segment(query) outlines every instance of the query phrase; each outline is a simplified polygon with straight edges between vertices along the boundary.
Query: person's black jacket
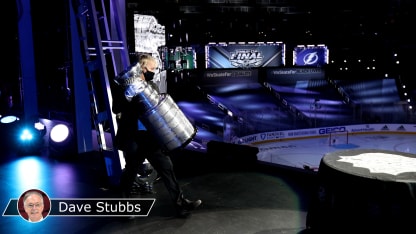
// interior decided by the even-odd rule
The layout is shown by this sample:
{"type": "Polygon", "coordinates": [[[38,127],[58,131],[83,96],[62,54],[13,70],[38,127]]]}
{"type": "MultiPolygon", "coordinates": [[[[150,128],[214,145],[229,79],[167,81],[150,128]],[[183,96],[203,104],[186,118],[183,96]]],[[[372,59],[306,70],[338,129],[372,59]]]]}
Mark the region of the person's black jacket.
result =
{"type": "Polygon", "coordinates": [[[138,122],[141,115],[143,115],[142,111],[140,108],[140,103],[134,98],[129,102],[125,97],[124,92],[125,88],[113,83],[112,92],[113,101],[112,104],[112,112],[117,115],[117,119],[118,129],[116,135],[115,146],[120,150],[124,151],[130,148],[132,143],[136,143],[142,147],[149,149],[153,149],[158,148],[158,144],[151,134],[146,131],[138,131],[138,122]]]}

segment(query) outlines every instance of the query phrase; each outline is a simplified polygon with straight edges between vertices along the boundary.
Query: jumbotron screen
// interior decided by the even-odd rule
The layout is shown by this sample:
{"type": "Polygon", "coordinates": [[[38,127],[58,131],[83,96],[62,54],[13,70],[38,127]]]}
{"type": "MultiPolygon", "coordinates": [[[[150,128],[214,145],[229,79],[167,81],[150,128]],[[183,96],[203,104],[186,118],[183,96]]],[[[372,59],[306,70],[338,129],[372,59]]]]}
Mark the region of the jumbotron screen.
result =
{"type": "Polygon", "coordinates": [[[278,42],[271,42],[267,43],[211,43],[205,46],[206,68],[216,68],[220,69],[227,68],[244,68],[267,67],[276,67],[283,66],[285,62],[285,44],[278,42]]]}
{"type": "Polygon", "coordinates": [[[196,55],[196,50],[191,46],[187,47],[178,46],[174,47],[162,47],[161,50],[161,56],[164,63],[164,65],[165,69],[176,70],[194,69],[197,68],[196,55]]]}
{"type": "Polygon", "coordinates": [[[134,28],[135,48],[135,52],[140,53],[153,53],[157,52],[158,48],[166,44],[165,35],[165,28],[163,25],[159,24],[157,20],[154,16],[148,15],[134,14],[134,28]]]}
{"type": "Polygon", "coordinates": [[[329,63],[328,62],[329,52],[328,48],[324,45],[309,45],[305,46],[301,45],[299,45],[294,48],[293,53],[293,65],[296,66],[322,66],[329,63]]]}

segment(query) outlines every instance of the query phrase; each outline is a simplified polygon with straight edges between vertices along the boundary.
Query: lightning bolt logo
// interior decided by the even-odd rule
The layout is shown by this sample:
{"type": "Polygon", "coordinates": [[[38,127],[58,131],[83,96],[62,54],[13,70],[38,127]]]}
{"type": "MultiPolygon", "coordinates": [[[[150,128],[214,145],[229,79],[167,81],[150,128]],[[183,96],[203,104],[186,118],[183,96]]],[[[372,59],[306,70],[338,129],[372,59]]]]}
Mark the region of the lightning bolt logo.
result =
{"type": "Polygon", "coordinates": [[[307,53],[303,58],[303,61],[305,65],[312,65],[316,63],[317,63],[318,59],[318,55],[317,52],[307,53]]]}

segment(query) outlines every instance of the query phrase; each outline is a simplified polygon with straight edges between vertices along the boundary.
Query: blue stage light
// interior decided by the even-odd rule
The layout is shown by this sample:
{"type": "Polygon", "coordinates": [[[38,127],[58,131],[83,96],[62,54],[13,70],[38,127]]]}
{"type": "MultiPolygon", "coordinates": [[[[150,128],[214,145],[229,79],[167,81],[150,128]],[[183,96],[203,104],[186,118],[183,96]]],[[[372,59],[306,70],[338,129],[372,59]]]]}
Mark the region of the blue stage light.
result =
{"type": "Polygon", "coordinates": [[[19,117],[11,115],[5,115],[7,116],[2,116],[0,120],[0,142],[2,142],[2,145],[1,149],[3,152],[7,151],[14,152],[16,144],[16,139],[17,131],[21,121],[20,121],[19,117]]]}
{"type": "Polygon", "coordinates": [[[46,128],[41,123],[37,122],[38,123],[23,123],[20,125],[18,125],[15,134],[15,138],[17,149],[18,154],[39,154],[43,146],[44,141],[43,137],[46,132],[46,128]]]}
{"type": "Polygon", "coordinates": [[[0,119],[0,123],[7,124],[13,123],[20,120],[19,119],[17,116],[9,115],[10,116],[5,116],[0,119]]]}
{"type": "Polygon", "coordinates": [[[28,129],[23,129],[21,133],[20,134],[20,140],[23,141],[31,141],[33,138],[33,133],[28,129]]]}

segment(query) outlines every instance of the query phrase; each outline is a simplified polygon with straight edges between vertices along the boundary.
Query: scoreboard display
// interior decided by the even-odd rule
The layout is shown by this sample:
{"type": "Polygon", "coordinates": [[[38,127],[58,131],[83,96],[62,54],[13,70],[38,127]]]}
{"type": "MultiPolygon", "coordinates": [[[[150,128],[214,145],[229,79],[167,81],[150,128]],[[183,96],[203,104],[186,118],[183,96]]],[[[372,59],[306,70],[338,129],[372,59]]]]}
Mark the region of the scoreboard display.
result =
{"type": "Polygon", "coordinates": [[[299,45],[294,48],[293,53],[293,65],[296,66],[322,66],[326,64],[328,64],[328,56],[329,52],[327,47],[324,45],[309,45],[307,46],[299,45]]]}

